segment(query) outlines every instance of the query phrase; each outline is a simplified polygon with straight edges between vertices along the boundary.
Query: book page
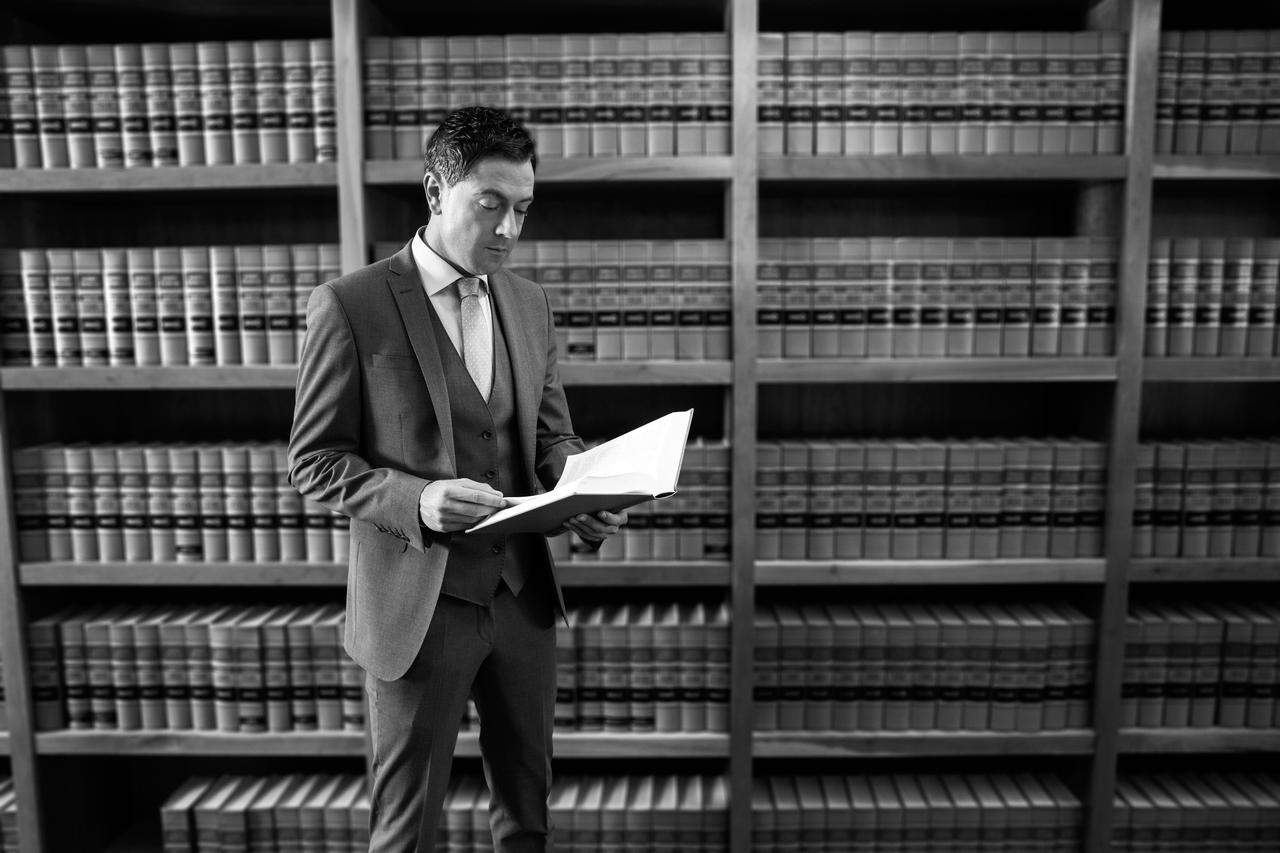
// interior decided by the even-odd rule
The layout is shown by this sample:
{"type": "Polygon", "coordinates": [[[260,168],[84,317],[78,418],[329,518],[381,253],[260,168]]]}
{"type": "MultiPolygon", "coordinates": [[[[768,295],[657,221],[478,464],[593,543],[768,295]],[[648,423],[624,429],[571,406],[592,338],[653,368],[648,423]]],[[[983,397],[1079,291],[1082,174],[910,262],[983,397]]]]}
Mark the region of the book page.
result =
{"type": "Polygon", "coordinates": [[[568,458],[556,489],[588,479],[616,478],[625,475],[643,474],[653,493],[674,491],[693,410],[672,413],[588,450],[568,458]]]}

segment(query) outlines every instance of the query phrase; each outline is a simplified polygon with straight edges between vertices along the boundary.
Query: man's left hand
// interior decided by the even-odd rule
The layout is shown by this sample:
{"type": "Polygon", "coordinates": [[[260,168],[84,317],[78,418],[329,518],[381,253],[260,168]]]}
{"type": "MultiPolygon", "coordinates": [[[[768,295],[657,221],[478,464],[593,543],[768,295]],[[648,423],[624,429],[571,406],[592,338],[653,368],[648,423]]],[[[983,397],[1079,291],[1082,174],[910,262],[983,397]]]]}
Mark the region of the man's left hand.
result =
{"type": "Polygon", "coordinates": [[[565,522],[564,527],[574,532],[582,538],[591,541],[600,541],[618,533],[620,528],[628,522],[628,514],[624,511],[615,514],[607,511],[601,511],[593,515],[583,514],[570,518],[565,522]]]}

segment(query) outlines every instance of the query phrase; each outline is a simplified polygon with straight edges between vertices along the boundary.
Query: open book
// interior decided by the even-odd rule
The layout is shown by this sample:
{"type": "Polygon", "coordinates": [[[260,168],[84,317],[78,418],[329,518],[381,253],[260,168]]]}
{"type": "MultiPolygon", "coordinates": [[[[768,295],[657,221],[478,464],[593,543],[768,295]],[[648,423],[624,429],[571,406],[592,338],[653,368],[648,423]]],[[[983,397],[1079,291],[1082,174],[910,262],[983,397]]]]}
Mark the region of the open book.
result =
{"type": "Polygon", "coordinates": [[[540,495],[525,497],[506,496],[513,505],[499,511],[467,531],[506,534],[529,532],[545,533],[560,527],[566,520],[580,513],[593,513],[603,510],[615,512],[648,500],[665,498],[674,495],[693,413],[693,409],[669,414],[611,440],[568,458],[561,476],[554,489],[540,495]]]}

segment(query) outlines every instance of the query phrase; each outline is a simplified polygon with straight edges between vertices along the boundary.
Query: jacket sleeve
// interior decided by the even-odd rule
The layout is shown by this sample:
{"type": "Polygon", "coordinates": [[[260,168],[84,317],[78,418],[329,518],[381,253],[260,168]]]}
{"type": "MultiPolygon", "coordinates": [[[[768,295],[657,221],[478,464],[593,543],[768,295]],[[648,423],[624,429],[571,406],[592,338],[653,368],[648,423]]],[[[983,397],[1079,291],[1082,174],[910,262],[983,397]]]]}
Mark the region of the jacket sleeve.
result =
{"type": "Polygon", "coordinates": [[[359,452],[364,418],[377,416],[363,410],[362,375],[355,339],[344,307],[331,282],[314,289],[307,306],[307,330],[299,364],[293,424],[288,449],[290,482],[303,496],[356,520],[363,521],[421,551],[432,544],[429,537],[425,542],[419,520],[419,496],[429,480],[390,468],[372,466],[359,452]]]}

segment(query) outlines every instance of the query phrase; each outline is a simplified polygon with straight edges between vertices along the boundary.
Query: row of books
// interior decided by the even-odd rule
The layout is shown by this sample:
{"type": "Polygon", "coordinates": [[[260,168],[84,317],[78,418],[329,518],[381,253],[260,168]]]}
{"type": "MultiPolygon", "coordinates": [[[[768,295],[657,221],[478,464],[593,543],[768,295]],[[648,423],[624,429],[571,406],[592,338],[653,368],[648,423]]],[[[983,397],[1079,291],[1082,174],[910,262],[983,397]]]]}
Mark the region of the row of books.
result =
{"type": "Polygon", "coordinates": [[[569,360],[726,359],[731,358],[732,274],[730,242],[718,240],[543,241],[519,243],[508,267],[513,272],[541,283],[551,303],[561,359],[569,360]]]}
{"type": "Polygon", "coordinates": [[[1046,773],[918,774],[892,774],[757,776],[752,783],[752,853],[783,850],[853,850],[882,853],[910,850],[948,851],[1038,850],[1065,853],[1079,849],[1083,821],[1081,800],[1058,776],[1046,773]]]}
{"type": "Polygon", "coordinates": [[[577,537],[561,536],[547,540],[556,563],[567,561],[595,562],[620,561],[727,561],[730,555],[731,499],[730,485],[731,447],[728,442],[694,438],[687,444],[682,461],[677,494],[661,501],[641,503],[628,509],[628,521],[618,534],[609,538],[597,549],[593,550],[577,537]]]}
{"type": "Polygon", "coordinates": [[[17,806],[16,791],[11,777],[0,778],[0,849],[5,853],[18,853],[21,849],[17,821],[17,806]]]}
{"type": "Polygon", "coordinates": [[[929,441],[884,439],[875,441],[811,441],[761,442],[757,449],[756,555],[758,559],[943,559],[1054,557],[1092,557],[1101,556],[1106,494],[1106,445],[1081,439],[1010,439],[929,441]]]}
{"type": "Polygon", "coordinates": [[[871,238],[760,239],[759,243],[757,329],[760,358],[1070,356],[1100,356],[1114,353],[1118,245],[1114,238],[871,238]]]}
{"type": "MultiPolygon", "coordinates": [[[[25,562],[345,562],[349,554],[349,519],[300,496],[287,480],[287,448],[283,443],[129,444],[49,444],[17,449],[13,452],[14,496],[21,559],[25,562]]],[[[572,536],[550,539],[553,557],[569,560],[727,560],[729,552],[729,444],[695,439],[685,450],[680,491],[672,499],[631,509],[628,526],[596,552],[572,536]]]]}
{"type": "Polygon", "coordinates": [[[1229,440],[1184,442],[1140,442],[1135,462],[1134,556],[1148,557],[1280,557],[1280,440],[1252,441],[1229,440]]]}
{"type": "Polygon", "coordinates": [[[127,168],[237,164],[334,162],[337,158],[333,49],[331,39],[306,40],[210,41],[196,43],[5,45],[3,51],[9,133],[0,133],[0,167],[35,168],[127,168]]]}
{"type": "Polygon", "coordinates": [[[1065,602],[848,604],[775,602],[758,605],[754,626],[753,667],[755,730],[814,731],[902,731],[913,730],[1031,732],[1083,728],[1089,724],[1096,623],[1065,602]]]}
{"type": "Polygon", "coordinates": [[[1277,674],[1277,663],[1280,659],[1280,604],[1259,600],[1211,602],[1155,601],[1132,605],[1128,613],[1125,646],[1125,667],[1121,725],[1151,727],[1229,727],[1280,728],[1280,678],[1277,674]]]}
{"type": "Polygon", "coordinates": [[[728,605],[724,601],[660,600],[643,603],[570,607],[567,624],[557,624],[557,694],[555,710],[555,725],[566,730],[618,732],[728,732],[730,616],[728,605]]]}
{"type": "Polygon", "coordinates": [[[1237,850],[1258,853],[1274,850],[1280,831],[1280,775],[1264,772],[1182,772],[1121,775],[1117,780],[1111,849],[1121,853],[1133,853],[1162,849],[1209,850],[1237,850]]]}
{"type": "Polygon", "coordinates": [[[74,605],[30,622],[27,632],[37,729],[217,731],[251,733],[302,731],[360,731],[364,730],[364,671],[347,656],[342,646],[344,612],[340,604],[249,605],[247,604],[132,604],[74,605]]]}
{"type": "Polygon", "coordinates": [[[372,159],[420,159],[426,139],[450,109],[477,104],[508,110],[532,132],[541,158],[698,156],[729,154],[732,100],[729,38],[727,33],[666,32],[369,38],[364,42],[363,81],[366,156],[372,159]]]}
{"type": "Polygon", "coordinates": [[[365,775],[290,774],[261,777],[244,775],[200,776],[189,778],[162,803],[159,813],[164,853],[282,853],[301,850],[329,851],[344,853],[369,850],[370,789],[365,775]]]}
{"type": "Polygon", "coordinates": [[[801,32],[764,32],[758,37],[759,145],[761,155],[798,155],[1113,154],[1122,152],[1126,72],[1126,36],[1120,32],[801,32]]]}
{"type": "Polygon", "coordinates": [[[1188,356],[1269,357],[1280,353],[1280,334],[1280,239],[1237,237],[1165,237],[1153,239],[1148,270],[1145,351],[1148,356],[1184,357],[1188,356]]]}
{"type": "Polygon", "coordinates": [[[279,365],[296,364],[305,332],[307,299],[318,284],[339,275],[339,247],[335,244],[270,245],[8,250],[0,253],[0,316],[4,364],[19,366],[96,366],[279,365]]]}
{"type": "Polygon", "coordinates": [[[13,452],[15,513],[19,530],[19,553],[24,561],[131,562],[345,562],[349,552],[349,519],[302,497],[287,481],[287,451],[284,443],[164,444],[127,443],[118,445],[50,444],[18,449],[13,452]]]}
{"type": "Polygon", "coordinates": [[[1160,154],[1241,154],[1280,153],[1280,40],[1280,30],[1195,30],[1191,31],[1164,31],[1160,34],[1156,150],[1160,154]]]}

